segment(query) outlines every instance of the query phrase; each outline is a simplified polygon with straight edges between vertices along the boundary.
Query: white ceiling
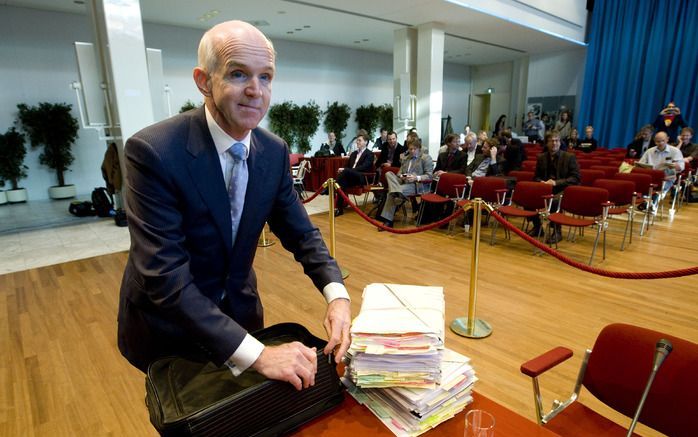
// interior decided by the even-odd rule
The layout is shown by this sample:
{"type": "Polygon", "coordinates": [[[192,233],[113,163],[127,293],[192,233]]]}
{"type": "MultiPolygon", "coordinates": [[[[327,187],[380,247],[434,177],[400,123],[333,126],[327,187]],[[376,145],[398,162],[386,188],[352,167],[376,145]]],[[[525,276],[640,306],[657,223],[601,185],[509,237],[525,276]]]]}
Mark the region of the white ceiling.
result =
{"type": "MultiPolygon", "coordinates": [[[[442,0],[244,0],[140,0],[144,21],[185,27],[205,29],[219,22],[236,18],[254,23],[273,40],[280,39],[352,48],[391,54],[393,50],[393,30],[429,22],[443,23],[446,34],[445,43],[445,60],[452,63],[478,65],[509,61],[528,54],[551,52],[577,47],[574,43],[442,0]]],[[[39,9],[85,14],[88,7],[80,0],[0,0],[0,4],[39,9]]]]}

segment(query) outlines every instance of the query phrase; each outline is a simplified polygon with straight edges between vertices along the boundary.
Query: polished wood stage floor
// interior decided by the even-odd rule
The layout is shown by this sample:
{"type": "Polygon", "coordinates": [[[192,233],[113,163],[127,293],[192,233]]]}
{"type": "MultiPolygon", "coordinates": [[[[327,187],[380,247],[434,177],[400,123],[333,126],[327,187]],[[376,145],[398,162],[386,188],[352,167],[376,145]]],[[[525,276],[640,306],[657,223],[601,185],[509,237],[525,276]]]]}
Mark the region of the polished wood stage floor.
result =
{"type": "MultiPolygon", "coordinates": [[[[118,289],[127,253],[108,255],[0,276],[0,436],[155,436],[144,405],[144,375],[129,366],[117,350],[115,338],[118,289]]],[[[477,390],[533,420],[531,382],[517,370],[522,362],[554,346],[565,345],[575,350],[575,357],[542,379],[546,407],[555,396],[568,396],[585,348],[590,347],[600,329],[613,321],[637,324],[698,342],[698,297],[695,277],[661,280],[613,280],[578,271],[548,256],[534,256],[529,246],[519,238],[503,241],[501,229],[495,247],[482,237],[476,315],[493,325],[493,335],[481,340],[469,340],[448,332],[445,345],[471,357],[479,378],[477,390]]],[[[461,231],[452,237],[440,230],[410,235],[380,233],[351,212],[337,219],[337,258],[350,273],[346,283],[352,297],[354,315],[359,311],[362,287],[375,281],[445,287],[447,323],[467,313],[471,241],[461,231]]],[[[698,264],[698,205],[687,205],[672,220],[657,223],[644,238],[637,237],[625,252],[618,251],[623,225],[617,221],[610,225],[607,261],[598,256],[595,266],[622,271],[664,271],[698,264]]],[[[323,337],[324,301],[287,252],[277,244],[259,251],[255,262],[268,324],[296,320],[323,337]]],[[[560,251],[586,261],[593,239],[589,231],[579,242],[560,242],[560,251]]],[[[327,238],[328,214],[312,217],[327,238]]],[[[583,391],[581,401],[594,407],[600,404],[583,391]]],[[[627,419],[606,413],[625,424],[627,419]]],[[[642,427],[643,435],[656,435],[642,427]]]]}

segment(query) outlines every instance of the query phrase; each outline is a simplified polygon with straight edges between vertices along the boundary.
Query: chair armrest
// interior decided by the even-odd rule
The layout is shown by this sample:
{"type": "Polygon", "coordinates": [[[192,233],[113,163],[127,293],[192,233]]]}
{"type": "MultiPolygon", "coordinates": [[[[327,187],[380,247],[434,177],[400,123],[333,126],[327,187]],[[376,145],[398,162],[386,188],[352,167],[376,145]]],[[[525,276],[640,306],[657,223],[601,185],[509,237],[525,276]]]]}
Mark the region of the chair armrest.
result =
{"type": "Polygon", "coordinates": [[[574,352],[571,349],[563,347],[557,347],[537,357],[522,364],[520,370],[522,373],[530,377],[537,377],[541,374],[572,357],[574,352]]]}
{"type": "Polygon", "coordinates": [[[615,205],[615,203],[608,201],[604,202],[603,202],[600,204],[604,207],[611,207],[615,205]]]}

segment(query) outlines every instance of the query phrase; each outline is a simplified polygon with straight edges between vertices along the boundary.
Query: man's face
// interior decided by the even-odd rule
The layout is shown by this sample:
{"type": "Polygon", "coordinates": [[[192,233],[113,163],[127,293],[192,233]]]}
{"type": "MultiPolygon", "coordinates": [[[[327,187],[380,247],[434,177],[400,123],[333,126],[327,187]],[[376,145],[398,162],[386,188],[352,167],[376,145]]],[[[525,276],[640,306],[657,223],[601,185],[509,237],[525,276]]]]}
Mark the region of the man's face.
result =
{"type": "Polygon", "coordinates": [[[586,128],[585,131],[586,138],[590,138],[589,139],[593,137],[593,132],[594,132],[593,128],[586,128]]]}
{"type": "Polygon", "coordinates": [[[395,134],[389,134],[387,138],[388,144],[390,148],[395,148],[397,144],[397,135],[395,134]]]}
{"type": "Polygon", "coordinates": [[[458,137],[456,137],[450,141],[447,145],[449,150],[452,151],[453,151],[457,150],[459,141],[458,137]]]}
{"type": "Polygon", "coordinates": [[[691,143],[692,137],[693,135],[687,130],[683,130],[681,133],[680,137],[681,141],[683,144],[687,144],[691,143]]]}
{"type": "Polygon", "coordinates": [[[533,120],[534,116],[535,115],[531,112],[530,111],[527,115],[529,120],[533,120]]]}
{"type": "Polygon", "coordinates": [[[334,132],[330,132],[328,135],[328,139],[330,143],[334,143],[336,140],[336,136],[334,132]]]}
{"type": "Polygon", "coordinates": [[[380,136],[382,141],[386,141],[387,137],[387,131],[383,130],[380,132],[380,136]]]}
{"type": "Polygon", "coordinates": [[[549,139],[546,144],[548,148],[551,153],[556,153],[560,149],[561,141],[559,136],[554,136],[550,138],[549,139]]]}
{"type": "Polygon", "coordinates": [[[662,151],[666,148],[668,142],[668,138],[666,134],[663,132],[659,132],[655,137],[654,141],[659,150],[662,151]]]}
{"type": "Polygon", "coordinates": [[[485,132],[481,132],[479,133],[478,134],[478,141],[484,142],[487,138],[487,134],[485,132]]]}
{"type": "Polygon", "coordinates": [[[262,120],[269,106],[275,69],[275,61],[273,52],[262,35],[248,30],[240,33],[227,34],[224,40],[216,40],[215,47],[219,65],[216,70],[209,74],[207,99],[213,103],[209,109],[218,123],[232,138],[241,139],[262,120]]]}
{"type": "Polygon", "coordinates": [[[356,142],[357,148],[361,150],[365,148],[367,143],[365,139],[361,136],[360,136],[356,138],[356,142]]]}
{"type": "Polygon", "coordinates": [[[414,145],[410,145],[408,148],[409,155],[413,157],[419,156],[418,155],[420,149],[416,146],[414,145]]]}
{"type": "Polygon", "coordinates": [[[490,144],[486,142],[482,144],[482,154],[486,156],[484,157],[489,157],[490,153],[490,144]]]}

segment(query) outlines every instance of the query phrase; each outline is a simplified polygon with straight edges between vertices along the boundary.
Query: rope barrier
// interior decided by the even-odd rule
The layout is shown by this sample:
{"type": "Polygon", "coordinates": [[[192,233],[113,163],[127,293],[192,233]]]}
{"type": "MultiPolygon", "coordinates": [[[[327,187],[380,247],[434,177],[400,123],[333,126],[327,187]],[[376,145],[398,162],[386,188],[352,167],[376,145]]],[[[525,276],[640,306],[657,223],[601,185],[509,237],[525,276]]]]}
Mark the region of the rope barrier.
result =
{"type": "Polygon", "coordinates": [[[619,272],[606,270],[590,266],[574,260],[528,235],[519,229],[495,211],[490,212],[492,216],[505,227],[519,236],[532,245],[554,257],[566,264],[584,271],[601,276],[619,279],[662,279],[679,277],[698,274],[698,266],[675,270],[658,272],[619,272]]]}
{"type": "Polygon", "coordinates": [[[427,231],[449,223],[452,220],[458,217],[464,213],[464,209],[459,209],[449,216],[441,220],[427,225],[404,229],[396,229],[386,226],[381,222],[370,217],[351,201],[340,187],[337,191],[339,195],[341,195],[345,202],[360,216],[365,220],[378,228],[391,233],[400,234],[410,234],[427,231]]]}
{"type": "Polygon", "coordinates": [[[326,184],[323,184],[318,190],[305,200],[302,200],[302,204],[305,204],[310,202],[316,198],[326,187],[326,184]]]}

